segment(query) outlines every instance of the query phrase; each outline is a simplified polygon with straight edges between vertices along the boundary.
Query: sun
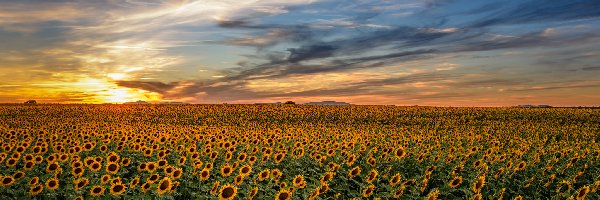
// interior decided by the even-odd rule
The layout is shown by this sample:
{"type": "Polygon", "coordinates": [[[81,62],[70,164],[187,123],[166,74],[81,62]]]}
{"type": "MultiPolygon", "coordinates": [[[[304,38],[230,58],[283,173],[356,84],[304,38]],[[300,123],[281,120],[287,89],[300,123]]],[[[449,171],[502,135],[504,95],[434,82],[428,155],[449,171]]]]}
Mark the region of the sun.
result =
{"type": "MultiPolygon", "coordinates": [[[[161,99],[160,95],[156,93],[138,89],[132,88],[122,87],[110,80],[100,79],[86,78],[88,79],[81,80],[76,84],[79,88],[79,90],[84,91],[94,96],[89,99],[89,102],[96,103],[121,103],[139,101],[137,100],[153,102],[158,101],[161,99]]],[[[122,75],[114,74],[113,81],[122,77],[122,75]]]]}
{"type": "Polygon", "coordinates": [[[113,80],[121,80],[128,77],[127,76],[127,75],[123,73],[110,73],[106,75],[113,80]]]}
{"type": "Polygon", "coordinates": [[[127,92],[125,88],[120,88],[116,89],[112,89],[108,90],[106,98],[107,101],[113,103],[123,103],[128,101],[132,101],[132,99],[131,99],[133,95],[127,92]]]}

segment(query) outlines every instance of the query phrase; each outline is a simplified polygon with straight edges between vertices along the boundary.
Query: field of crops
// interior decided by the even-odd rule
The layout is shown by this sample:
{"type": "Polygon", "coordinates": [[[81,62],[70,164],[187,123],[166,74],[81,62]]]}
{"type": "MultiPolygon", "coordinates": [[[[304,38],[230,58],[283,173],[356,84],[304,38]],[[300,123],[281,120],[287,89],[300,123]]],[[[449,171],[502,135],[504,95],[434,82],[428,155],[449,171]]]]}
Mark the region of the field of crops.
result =
{"type": "Polygon", "coordinates": [[[509,108],[451,108],[372,106],[240,105],[1,105],[0,110],[0,199],[139,199],[143,198],[180,199],[423,199],[600,199],[600,124],[600,109],[551,108],[537,109],[509,108]]]}

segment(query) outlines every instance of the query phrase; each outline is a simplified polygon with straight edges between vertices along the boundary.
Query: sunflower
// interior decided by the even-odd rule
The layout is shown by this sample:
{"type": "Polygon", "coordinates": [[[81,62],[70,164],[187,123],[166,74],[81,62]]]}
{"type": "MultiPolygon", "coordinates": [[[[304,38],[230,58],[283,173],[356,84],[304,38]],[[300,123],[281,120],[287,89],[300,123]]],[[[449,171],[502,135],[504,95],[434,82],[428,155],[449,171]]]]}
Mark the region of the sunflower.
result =
{"type": "Polygon", "coordinates": [[[242,176],[246,176],[250,174],[252,170],[252,167],[249,165],[243,165],[239,170],[239,174],[242,176]]]}
{"type": "Polygon", "coordinates": [[[517,166],[515,170],[516,171],[520,171],[524,170],[526,166],[526,162],[525,161],[521,161],[517,166]]]}
{"type": "Polygon", "coordinates": [[[149,157],[152,155],[153,151],[152,149],[148,148],[144,150],[143,154],[144,156],[149,157]]]}
{"type": "Polygon", "coordinates": [[[240,162],[240,163],[245,161],[246,157],[247,159],[247,155],[246,153],[242,153],[240,154],[239,154],[237,158],[238,162],[240,162]]]}
{"type": "Polygon", "coordinates": [[[350,166],[356,161],[357,157],[356,155],[349,155],[348,157],[347,155],[346,164],[346,165],[350,166]]]}
{"type": "Polygon", "coordinates": [[[364,190],[363,188],[362,195],[363,197],[367,198],[372,195],[375,189],[375,186],[371,184],[372,185],[367,186],[364,190]]]}
{"type": "Polygon", "coordinates": [[[140,177],[138,176],[135,177],[135,178],[130,181],[129,188],[134,188],[138,185],[140,181],[140,177]]]}
{"type": "Polygon", "coordinates": [[[437,200],[439,195],[439,190],[437,189],[435,189],[430,192],[429,193],[426,197],[427,200],[437,200]]]}
{"type": "Polygon", "coordinates": [[[400,184],[401,178],[402,178],[400,173],[396,173],[395,175],[390,178],[389,183],[392,187],[396,186],[399,182],[400,184]]]}
{"type": "Polygon", "coordinates": [[[110,194],[114,196],[118,196],[122,194],[126,191],[126,186],[120,183],[119,184],[115,184],[110,187],[110,194]]]}
{"type": "Polygon", "coordinates": [[[120,156],[113,152],[111,152],[107,158],[107,161],[110,162],[118,162],[120,160],[120,156]]]}
{"type": "Polygon", "coordinates": [[[329,189],[329,185],[326,183],[321,183],[321,185],[315,190],[318,190],[319,195],[321,194],[325,194],[329,189]]]}
{"type": "Polygon", "coordinates": [[[14,179],[18,180],[24,177],[25,177],[25,173],[21,171],[18,171],[14,173],[13,176],[14,179]]]}
{"type": "Polygon", "coordinates": [[[217,191],[219,187],[220,182],[219,181],[215,181],[213,184],[212,189],[211,187],[210,194],[212,195],[216,194],[217,191]]]}
{"type": "Polygon", "coordinates": [[[227,177],[231,175],[233,170],[232,171],[232,167],[228,164],[225,164],[221,166],[220,172],[223,177],[227,177]]]}
{"type": "Polygon", "coordinates": [[[85,165],[89,167],[93,162],[95,162],[94,158],[92,157],[86,157],[83,162],[84,164],[85,165]]]}
{"type": "Polygon", "coordinates": [[[101,182],[103,185],[108,184],[109,180],[110,182],[111,176],[107,174],[104,175],[102,175],[101,178],[101,182]]]}
{"type": "Polygon", "coordinates": [[[268,169],[265,169],[261,171],[258,176],[258,180],[261,181],[265,180],[265,179],[269,178],[270,173],[268,169]]]}
{"type": "Polygon", "coordinates": [[[85,170],[83,169],[85,168],[79,167],[75,167],[77,168],[72,168],[71,173],[76,176],[79,177],[81,177],[83,174],[85,170]]]}
{"type": "Polygon", "coordinates": [[[249,193],[248,195],[248,199],[253,199],[256,195],[258,192],[258,187],[254,187],[249,193]]]}
{"type": "Polygon", "coordinates": [[[227,152],[225,158],[225,160],[229,162],[233,157],[233,154],[231,152],[227,152]]]}
{"type": "Polygon", "coordinates": [[[455,177],[450,181],[449,186],[452,188],[457,188],[461,184],[463,180],[461,176],[456,176],[458,177],[455,177]]]}
{"type": "Polygon", "coordinates": [[[180,182],[178,181],[174,181],[172,184],[171,191],[173,191],[177,189],[180,184],[180,182]]]}
{"type": "Polygon", "coordinates": [[[147,164],[142,162],[142,163],[139,164],[137,168],[138,172],[146,171],[147,164]]]}
{"type": "Polygon", "coordinates": [[[28,171],[32,170],[35,165],[35,162],[31,161],[27,161],[24,165],[23,169],[24,168],[27,172],[28,171]]]}
{"type": "Polygon", "coordinates": [[[90,195],[94,197],[96,197],[103,196],[105,191],[105,188],[101,186],[97,185],[95,186],[93,186],[90,190],[90,195]]]}
{"type": "Polygon", "coordinates": [[[79,190],[84,187],[89,183],[89,180],[86,178],[79,178],[74,181],[74,188],[75,190],[79,190]]]}
{"type": "Polygon", "coordinates": [[[478,168],[482,165],[483,161],[481,158],[480,160],[478,160],[473,163],[473,166],[474,168],[478,168]]]}
{"type": "Polygon", "coordinates": [[[111,162],[107,163],[107,164],[105,168],[106,172],[110,174],[114,174],[113,175],[117,173],[120,168],[118,164],[119,163],[114,162],[111,162]]]}
{"type": "Polygon", "coordinates": [[[158,184],[157,190],[158,194],[162,195],[163,194],[170,192],[170,191],[172,187],[172,182],[170,178],[168,177],[164,177],[158,184]]]}
{"type": "Polygon", "coordinates": [[[144,191],[144,193],[150,190],[151,188],[152,190],[152,184],[147,182],[143,184],[142,183],[141,189],[143,193],[144,191]]]}
{"type": "Polygon", "coordinates": [[[51,178],[46,181],[46,188],[51,191],[52,191],[56,189],[60,186],[58,179],[55,178],[51,178]]]}
{"type": "Polygon", "coordinates": [[[29,191],[30,195],[34,196],[40,194],[43,190],[43,185],[39,184],[36,185],[32,186],[31,186],[29,191]]]}
{"type": "Polygon", "coordinates": [[[219,153],[216,151],[214,151],[210,153],[210,158],[211,160],[215,160],[218,156],[219,153]]]}
{"type": "Polygon", "coordinates": [[[195,169],[199,169],[202,168],[204,163],[200,160],[195,160],[194,163],[194,167],[195,169]]]}
{"type": "Polygon", "coordinates": [[[502,174],[504,170],[504,168],[500,167],[502,168],[499,168],[497,172],[494,174],[494,178],[498,179],[502,174]]]}
{"type": "Polygon", "coordinates": [[[89,167],[92,171],[96,172],[100,170],[101,166],[102,165],[98,162],[96,162],[94,161],[89,167]]]}
{"type": "Polygon", "coordinates": [[[401,159],[406,156],[406,153],[403,147],[401,147],[397,148],[394,152],[394,156],[398,159],[401,159]]]}
{"type": "Polygon", "coordinates": [[[207,163],[205,166],[205,168],[209,169],[210,171],[213,167],[213,163],[207,163]]]}
{"type": "Polygon", "coordinates": [[[481,176],[477,179],[473,185],[473,186],[472,190],[477,193],[482,189],[485,184],[485,176],[483,175],[481,176]]]}
{"type": "Polygon", "coordinates": [[[285,157],[285,153],[279,153],[275,155],[275,163],[280,163],[285,157]]]}
{"type": "Polygon", "coordinates": [[[292,192],[289,190],[285,189],[281,189],[277,194],[275,198],[277,200],[291,200],[292,192]]]}
{"type": "Polygon", "coordinates": [[[210,169],[204,168],[200,173],[200,179],[203,180],[208,180],[210,176],[210,169]]]}
{"type": "Polygon", "coordinates": [[[74,200],[84,200],[84,197],[80,195],[80,196],[75,197],[74,200]]]}
{"type": "Polygon", "coordinates": [[[326,183],[327,183],[333,179],[334,173],[332,172],[325,172],[325,174],[321,177],[320,182],[321,184],[326,183]]]}
{"type": "Polygon", "coordinates": [[[503,198],[506,190],[506,188],[502,188],[499,195],[497,199],[502,200],[500,199],[505,199],[503,198]]]}
{"type": "Polygon", "coordinates": [[[154,162],[147,162],[146,165],[146,171],[151,172],[151,173],[155,171],[157,168],[157,164],[154,162]]]}
{"type": "Polygon", "coordinates": [[[287,188],[287,183],[285,182],[280,182],[279,185],[280,188],[287,188]]]}
{"type": "Polygon", "coordinates": [[[251,156],[248,158],[248,162],[251,163],[251,164],[256,162],[257,158],[256,156],[251,156]]]}
{"type": "Polygon", "coordinates": [[[376,169],[372,169],[369,173],[366,181],[369,183],[372,183],[374,180],[375,182],[375,180],[379,173],[378,172],[376,169]]]}
{"type": "Polygon", "coordinates": [[[148,178],[147,176],[146,182],[151,183],[153,183],[159,180],[160,177],[159,174],[155,174],[157,173],[153,174],[151,174],[148,178]]]}
{"type": "Polygon", "coordinates": [[[241,175],[237,175],[234,179],[234,184],[237,185],[241,185],[243,183],[244,177],[245,176],[243,176],[240,174],[241,175]]]}
{"type": "Polygon", "coordinates": [[[585,198],[588,194],[590,192],[590,188],[589,186],[585,186],[581,188],[577,194],[576,198],[577,200],[581,200],[585,199],[585,198]]]}
{"type": "Polygon", "coordinates": [[[328,171],[335,171],[342,166],[340,166],[340,165],[334,162],[330,162],[326,165],[328,166],[328,171]]]}
{"type": "Polygon", "coordinates": [[[185,165],[187,158],[186,156],[181,156],[180,159],[179,159],[177,164],[180,166],[185,165]]]}
{"type": "Polygon", "coordinates": [[[180,168],[174,168],[176,169],[172,172],[172,176],[175,180],[176,179],[182,178],[181,177],[183,174],[183,170],[180,168]]]}
{"type": "Polygon", "coordinates": [[[123,158],[121,161],[121,165],[125,166],[126,167],[130,165],[131,161],[131,159],[129,158],[123,158]]]}
{"type": "Polygon", "coordinates": [[[46,158],[46,160],[48,163],[52,163],[56,161],[57,159],[56,155],[54,154],[50,155],[46,158]]]}
{"type": "Polygon", "coordinates": [[[350,178],[354,178],[356,176],[360,175],[361,171],[361,168],[359,166],[355,166],[355,167],[350,170],[349,169],[348,175],[350,178]]]}
{"type": "Polygon", "coordinates": [[[377,163],[375,158],[371,157],[370,156],[367,160],[367,162],[371,167],[375,167],[376,163],[377,163]]]}
{"type": "Polygon", "coordinates": [[[40,179],[38,179],[40,178],[36,176],[36,177],[31,178],[29,182],[29,185],[32,186],[33,186],[38,184],[40,179]]]}
{"type": "Polygon", "coordinates": [[[520,195],[519,195],[515,197],[514,200],[523,200],[523,197],[520,195]]]}
{"type": "Polygon", "coordinates": [[[303,176],[302,175],[298,175],[293,179],[292,184],[293,186],[297,188],[305,188],[306,184],[306,183],[303,176]]]}
{"type": "Polygon", "coordinates": [[[122,184],[122,182],[121,177],[117,177],[113,178],[109,181],[110,185],[121,184],[122,184]]]}
{"type": "Polygon", "coordinates": [[[269,170],[271,171],[270,175],[270,179],[271,178],[275,180],[277,180],[282,176],[282,172],[279,169],[275,168],[276,169],[269,170]]]}
{"type": "Polygon", "coordinates": [[[0,176],[0,179],[3,181],[0,183],[2,187],[6,187],[9,186],[14,183],[15,179],[11,176],[0,176]]]}
{"type": "Polygon", "coordinates": [[[480,193],[478,193],[474,195],[472,199],[475,200],[482,200],[483,198],[482,199],[482,194],[480,193]]]}
{"type": "Polygon", "coordinates": [[[35,158],[35,162],[38,164],[42,163],[43,161],[43,157],[41,155],[37,155],[35,158]]]}
{"type": "Polygon", "coordinates": [[[235,186],[228,184],[227,184],[222,187],[221,188],[219,192],[219,200],[230,200],[234,199],[237,193],[237,189],[235,186]]]}
{"type": "Polygon", "coordinates": [[[46,173],[51,173],[59,169],[60,167],[57,163],[53,162],[53,163],[48,164],[46,168],[46,173]]]}

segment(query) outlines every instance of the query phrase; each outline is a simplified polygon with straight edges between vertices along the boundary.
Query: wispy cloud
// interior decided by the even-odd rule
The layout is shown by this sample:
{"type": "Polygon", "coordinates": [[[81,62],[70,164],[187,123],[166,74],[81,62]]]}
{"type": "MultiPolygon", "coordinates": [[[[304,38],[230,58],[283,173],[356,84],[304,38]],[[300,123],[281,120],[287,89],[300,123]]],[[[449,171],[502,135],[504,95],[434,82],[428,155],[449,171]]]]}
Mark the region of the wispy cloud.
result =
{"type": "Polygon", "coordinates": [[[9,81],[0,82],[0,100],[19,101],[25,96],[38,92],[54,101],[113,101],[119,98],[130,100],[183,100],[193,102],[249,102],[290,98],[309,100],[324,98],[373,103],[368,96],[380,98],[382,103],[415,104],[422,102],[434,104],[447,100],[464,106],[478,100],[489,106],[498,95],[511,99],[502,102],[516,103],[522,93],[545,91],[548,102],[570,89],[584,93],[600,87],[593,81],[599,71],[597,64],[599,33],[600,3],[588,0],[528,1],[494,1],[478,2],[455,0],[397,1],[363,1],[317,0],[262,1],[205,0],[201,1],[50,1],[46,2],[20,1],[0,1],[0,79],[9,81]]]}

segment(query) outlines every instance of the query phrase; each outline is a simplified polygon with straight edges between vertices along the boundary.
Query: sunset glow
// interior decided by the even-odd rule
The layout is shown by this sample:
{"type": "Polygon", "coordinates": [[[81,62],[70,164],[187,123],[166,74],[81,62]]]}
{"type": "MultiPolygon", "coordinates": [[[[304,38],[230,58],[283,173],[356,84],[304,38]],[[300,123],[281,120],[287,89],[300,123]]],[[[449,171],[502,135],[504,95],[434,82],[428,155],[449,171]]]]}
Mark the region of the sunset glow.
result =
{"type": "Polygon", "coordinates": [[[600,66],[600,28],[598,2],[585,0],[567,1],[443,1],[439,0],[363,1],[323,1],[319,0],[257,1],[204,0],[200,1],[105,1],[77,2],[43,1],[38,2],[6,1],[0,3],[0,102],[20,103],[32,98],[47,103],[119,103],[133,101],[182,101],[192,103],[250,103],[294,100],[300,102],[332,100],[363,104],[462,106],[508,106],[522,104],[549,104],[559,106],[596,106],[600,100],[600,66]]]}

